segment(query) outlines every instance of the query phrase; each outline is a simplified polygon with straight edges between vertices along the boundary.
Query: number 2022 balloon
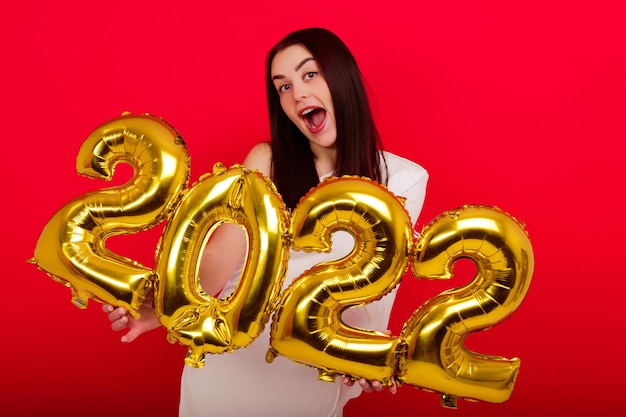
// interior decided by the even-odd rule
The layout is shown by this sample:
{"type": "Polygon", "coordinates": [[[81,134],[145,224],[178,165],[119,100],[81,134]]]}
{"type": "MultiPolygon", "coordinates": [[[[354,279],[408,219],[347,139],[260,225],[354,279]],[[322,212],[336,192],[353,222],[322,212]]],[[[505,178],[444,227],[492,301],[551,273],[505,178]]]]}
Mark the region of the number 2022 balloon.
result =
{"type": "Polygon", "coordinates": [[[388,385],[393,380],[440,393],[445,406],[455,407],[457,397],[499,403],[509,398],[519,367],[519,360],[483,355],[465,349],[464,338],[470,333],[499,324],[518,308],[528,289],[534,266],[532,247],[520,223],[495,207],[465,206],[443,213],[424,228],[421,235],[413,242],[411,224],[400,198],[392,195],[384,186],[361,177],[332,178],[321,183],[302,198],[290,217],[271,180],[238,164],[226,170],[220,163],[189,189],[189,157],[181,137],[164,120],[148,115],[125,115],[107,122],[94,131],[80,149],[77,165],[79,174],[109,180],[118,161],[131,162],[136,172],[129,184],[86,194],[69,202],[46,224],[30,261],[54,279],[70,287],[74,304],[85,309],[87,298],[125,307],[135,318],[147,292],[154,288],[154,308],[161,323],[168,331],[168,340],[189,346],[186,363],[201,368],[205,353],[222,353],[245,347],[263,330],[273,312],[268,362],[278,354],[319,370],[319,379],[330,381],[338,374],[379,380],[388,385]],[[443,292],[419,307],[405,323],[400,336],[349,327],[341,321],[342,310],[376,301],[397,286],[410,263],[414,277],[435,279],[450,278],[453,263],[464,256],[478,265],[475,279],[464,287],[443,292]],[[243,227],[248,239],[248,253],[238,286],[230,297],[221,300],[203,293],[196,273],[201,251],[211,234],[224,221],[243,227]],[[340,260],[315,266],[300,276],[281,294],[290,247],[306,251],[331,251],[331,235],[336,229],[350,232],[357,242],[352,252],[340,260]],[[143,231],[165,220],[169,220],[156,250],[156,270],[110,252],[104,244],[107,236],[143,231]]]}

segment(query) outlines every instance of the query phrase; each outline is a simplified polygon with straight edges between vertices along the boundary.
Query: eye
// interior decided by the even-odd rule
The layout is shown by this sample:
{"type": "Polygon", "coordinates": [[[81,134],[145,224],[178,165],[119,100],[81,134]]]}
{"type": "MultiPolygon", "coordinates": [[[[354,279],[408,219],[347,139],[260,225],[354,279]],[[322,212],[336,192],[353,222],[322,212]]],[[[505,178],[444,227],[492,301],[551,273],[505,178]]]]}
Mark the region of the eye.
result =
{"type": "Polygon", "coordinates": [[[319,72],[313,71],[309,71],[304,74],[304,79],[309,80],[315,77],[318,73],[319,72]]]}
{"type": "Polygon", "coordinates": [[[279,86],[278,86],[277,90],[279,93],[283,93],[287,91],[291,88],[291,85],[289,84],[283,84],[279,86]]]}

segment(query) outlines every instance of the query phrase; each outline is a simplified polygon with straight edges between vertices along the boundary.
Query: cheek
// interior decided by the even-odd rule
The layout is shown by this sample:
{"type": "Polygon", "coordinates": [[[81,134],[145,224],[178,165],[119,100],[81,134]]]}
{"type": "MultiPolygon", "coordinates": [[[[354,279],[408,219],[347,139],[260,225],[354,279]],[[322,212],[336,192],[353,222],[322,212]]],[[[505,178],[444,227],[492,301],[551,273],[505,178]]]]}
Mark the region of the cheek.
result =
{"type": "Polygon", "coordinates": [[[319,97],[323,99],[324,107],[326,108],[327,112],[332,113],[334,116],[334,103],[332,97],[332,96],[328,90],[327,90],[325,95],[322,95],[319,97]]]}
{"type": "Polygon", "coordinates": [[[294,124],[296,124],[299,119],[294,105],[293,104],[289,104],[286,100],[281,97],[280,103],[283,111],[294,124]]]}

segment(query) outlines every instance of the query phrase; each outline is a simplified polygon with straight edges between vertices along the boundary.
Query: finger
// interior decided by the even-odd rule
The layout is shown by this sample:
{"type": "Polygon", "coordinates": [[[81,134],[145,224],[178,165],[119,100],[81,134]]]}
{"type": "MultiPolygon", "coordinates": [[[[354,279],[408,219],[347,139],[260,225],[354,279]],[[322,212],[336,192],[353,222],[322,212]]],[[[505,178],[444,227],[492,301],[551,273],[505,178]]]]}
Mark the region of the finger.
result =
{"type": "Polygon", "coordinates": [[[119,331],[124,329],[128,327],[128,319],[125,315],[123,317],[119,319],[112,322],[111,325],[111,329],[115,331],[119,331]]]}
{"type": "Polygon", "coordinates": [[[381,382],[379,381],[372,381],[371,384],[372,388],[376,391],[380,391],[379,392],[383,390],[383,386],[381,382]]]}
{"type": "Polygon", "coordinates": [[[120,319],[126,315],[126,311],[125,309],[120,307],[114,310],[108,314],[108,316],[109,320],[113,322],[120,319]]]}
{"type": "Polygon", "coordinates": [[[347,386],[350,387],[354,385],[354,380],[348,377],[344,377],[343,379],[343,383],[347,386]]]}
{"type": "Polygon", "coordinates": [[[134,341],[137,337],[143,333],[143,331],[138,328],[134,328],[121,337],[121,341],[124,343],[130,343],[134,341]]]}
{"type": "Polygon", "coordinates": [[[102,307],[102,311],[106,313],[111,313],[114,309],[114,307],[110,304],[103,304],[102,307]]]}
{"type": "Polygon", "coordinates": [[[364,378],[360,378],[358,382],[362,389],[367,393],[371,393],[373,390],[369,382],[364,378]]]}
{"type": "Polygon", "coordinates": [[[392,384],[390,385],[388,389],[391,394],[396,394],[397,392],[397,386],[396,382],[394,378],[391,379],[392,384]]]}

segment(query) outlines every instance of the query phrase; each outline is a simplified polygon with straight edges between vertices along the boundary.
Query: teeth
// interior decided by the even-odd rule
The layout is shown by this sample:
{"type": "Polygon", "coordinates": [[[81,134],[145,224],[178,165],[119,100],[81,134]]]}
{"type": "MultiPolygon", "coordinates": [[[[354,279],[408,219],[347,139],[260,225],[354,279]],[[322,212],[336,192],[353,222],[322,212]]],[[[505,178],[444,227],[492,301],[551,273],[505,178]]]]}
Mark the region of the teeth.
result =
{"type": "Polygon", "coordinates": [[[302,112],[302,116],[305,116],[310,113],[314,111],[316,109],[310,108],[308,109],[307,109],[302,112]]]}

